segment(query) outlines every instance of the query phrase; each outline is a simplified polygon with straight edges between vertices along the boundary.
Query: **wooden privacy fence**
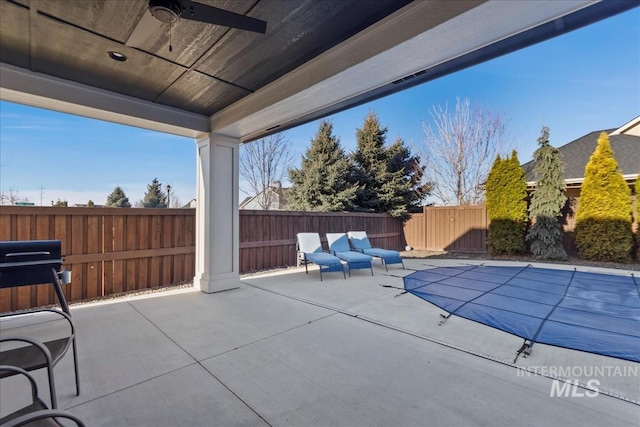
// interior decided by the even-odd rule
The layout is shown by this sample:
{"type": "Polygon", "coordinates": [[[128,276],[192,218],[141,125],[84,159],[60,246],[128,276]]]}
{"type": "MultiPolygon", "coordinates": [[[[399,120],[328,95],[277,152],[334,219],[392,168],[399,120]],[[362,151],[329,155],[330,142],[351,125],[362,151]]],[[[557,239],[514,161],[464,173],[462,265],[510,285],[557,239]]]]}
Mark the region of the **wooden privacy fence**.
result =
{"type": "Polygon", "coordinates": [[[423,213],[412,215],[411,219],[406,222],[404,228],[407,244],[417,249],[461,251],[486,251],[486,240],[488,225],[488,219],[485,205],[478,206],[424,207],[423,213]]]}
{"type": "MultiPolygon", "coordinates": [[[[72,272],[72,282],[62,288],[68,301],[76,301],[125,292],[162,286],[192,280],[195,273],[195,209],[144,209],[27,207],[1,206],[0,211],[0,240],[61,240],[64,257],[64,267],[72,272]]],[[[0,290],[0,312],[27,308],[55,303],[53,287],[48,285],[36,285],[0,290]]]]}
{"type": "MultiPolygon", "coordinates": [[[[0,240],[61,240],[65,268],[72,271],[72,282],[62,287],[69,302],[191,281],[195,274],[195,209],[147,209],[34,207],[0,206],[0,240]]],[[[405,246],[402,222],[384,214],[291,212],[281,211],[240,211],[240,273],[277,267],[296,265],[296,232],[318,232],[326,244],[325,233],[355,230],[366,230],[373,244],[388,248],[401,249],[405,246]]],[[[0,313],[56,303],[53,287],[47,285],[33,285],[0,290],[0,313]]]]}
{"type": "Polygon", "coordinates": [[[295,235],[300,232],[318,232],[327,250],[325,234],[329,232],[343,232],[365,230],[373,245],[398,250],[402,249],[405,245],[402,222],[385,214],[353,213],[301,212],[283,211],[262,211],[240,210],[240,267],[241,273],[283,266],[293,266],[297,264],[296,241],[295,235]]]}
{"type": "MultiPolygon", "coordinates": [[[[407,244],[417,249],[459,251],[486,251],[486,241],[489,223],[485,204],[475,206],[431,207],[424,207],[423,213],[412,215],[411,219],[405,223],[404,230],[407,244]]],[[[563,247],[569,256],[576,256],[578,253],[573,234],[575,227],[575,216],[579,203],[579,197],[568,198],[564,211],[563,226],[564,233],[563,240],[563,247]]],[[[634,227],[638,228],[638,209],[636,196],[632,196],[634,227]]]]}

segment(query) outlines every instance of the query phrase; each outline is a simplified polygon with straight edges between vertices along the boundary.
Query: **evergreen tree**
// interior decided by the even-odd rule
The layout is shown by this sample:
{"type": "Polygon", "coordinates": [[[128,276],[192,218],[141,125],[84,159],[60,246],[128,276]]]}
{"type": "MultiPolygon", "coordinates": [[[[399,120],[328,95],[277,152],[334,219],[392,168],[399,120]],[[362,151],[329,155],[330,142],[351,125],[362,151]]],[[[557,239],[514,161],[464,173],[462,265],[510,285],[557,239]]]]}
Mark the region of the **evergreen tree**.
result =
{"type": "Polygon", "coordinates": [[[486,195],[487,211],[490,222],[489,228],[488,245],[489,253],[493,255],[523,253],[525,249],[525,233],[527,225],[527,204],[526,183],[523,170],[518,160],[515,149],[511,156],[504,159],[497,157],[489,174],[486,184],[486,195]]]}
{"type": "Polygon", "coordinates": [[[354,209],[354,203],[357,187],[347,181],[351,170],[351,165],[340,144],[339,138],[333,134],[333,125],[330,121],[324,120],[319,123],[316,134],[302,159],[301,169],[293,168],[289,170],[289,179],[293,185],[287,194],[288,209],[292,210],[313,211],[348,211],[354,209]]]}
{"type": "Polygon", "coordinates": [[[422,212],[422,203],[425,197],[429,196],[432,186],[430,183],[424,183],[424,167],[420,162],[420,157],[412,154],[410,150],[401,138],[397,138],[393,145],[390,146],[387,151],[388,159],[388,171],[391,173],[402,172],[402,182],[398,187],[397,192],[403,199],[403,204],[407,209],[409,213],[422,212]]]}
{"type": "Polygon", "coordinates": [[[162,190],[162,186],[158,179],[154,178],[151,184],[147,185],[147,191],[144,196],[142,203],[144,208],[167,208],[167,198],[166,194],[162,190]]]}
{"type": "Polygon", "coordinates": [[[389,148],[385,147],[387,128],[381,126],[376,114],[371,112],[365,117],[362,128],[356,130],[357,147],[352,157],[355,167],[351,176],[351,182],[359,185],[356,202],[359,210],[371,212],[386,213],[398,218],[407,219],[410,208],[416,210],[431,187],[422,183],[423,171],[419,157],[413,155],[401,139],[397,139],[389,148]]]}
{"type": "Polygon", "coordinates": [[[57,207],[68,207],[68,201],[66,200],[62,200],[58,198],[56,202],[54,203],[52,200],[52,206],[57,207]]]}
{"type": "Polygon", "coordinates": [[[355,165],[351,179],[355,183],[359,184],[356,201],[359,210],[374,212],[383,212],[382,206],[384,202],[380,199],[382,195],[382,187],[385,181],[387,170],[387,154],[384,146],[386,139],[387,128],[381,125],[375,113],[369,112],[364,119],[363,126],[356,130],[356,137],[357,147],[352,157],[355,165]]]}
{"type": "Polygon", "coordinates": [[[640,172],[635,182],[634,189],[634,193],[636,197],[636,205],[635,230],[635,235],[634,233],[635,241],[635,249],[636,259],[640,262],[640,172]]]}
{"type": "Polygon", "coordinates": [[[95,207],[95,205],[93,201],[91,200],[90,199],[87,203],[87,207],[95,207]]]}
{"type": "Polygon", "coordinates": [[[531,251],[536,258],[562,260],[567,259],[567,254],[563,247],[563,231],[559,220],[562,216],[562,209],[566,202],[564,178],[564,165],[561,159],[559,150],[549,144],[549,131],[548,127],[543,127],[538,141],[539,147],[534,153],[536,185],[529,210],[530,220],[535,221],[528,233],[526,239],[531,242],[531,251]]]}
{"type": "Polygon", "coordinates": [[[117,186],[108,197],[105,206],[109,207],[130,208],[131,206],[128,198],[125,194],[121,187],[117,186]]]}
{"type": "Polygon", "coordinates": [[[585,175],[576,216],[575,239],[579,254],[583,258],[593,260],[626,262],[630,260],[633,247],[633,240],[631,224],[631,216],[632,208],[630,196],[630,188],[618,170],[618,166],[611,148],[607,134],[603,132],[598,139],[598,144],[585,168],[585,175]]]}

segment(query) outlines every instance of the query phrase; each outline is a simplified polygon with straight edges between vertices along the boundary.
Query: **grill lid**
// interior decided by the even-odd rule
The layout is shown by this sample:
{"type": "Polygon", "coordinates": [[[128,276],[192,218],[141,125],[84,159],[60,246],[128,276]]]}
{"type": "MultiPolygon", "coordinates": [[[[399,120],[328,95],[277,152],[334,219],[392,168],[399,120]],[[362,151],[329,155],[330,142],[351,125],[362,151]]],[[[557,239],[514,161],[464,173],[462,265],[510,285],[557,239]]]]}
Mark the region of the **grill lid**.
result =
{"type": "Polygon", "coordinates": [[[62,264],[61,245],[61,240],[38,240],[36,241],[0,241],[0,288],[6,287],[50,283],[56,280],[56,272],[61,269],[62,264]]]}
{"type": "Polygon", "coordinates": [[[0,269],[12,267],[38,265],[44,264],[48,265],[57,263],[62,264],[61,247],[61,240],[37,240],[35,241],[0,241],[0,269]]]}

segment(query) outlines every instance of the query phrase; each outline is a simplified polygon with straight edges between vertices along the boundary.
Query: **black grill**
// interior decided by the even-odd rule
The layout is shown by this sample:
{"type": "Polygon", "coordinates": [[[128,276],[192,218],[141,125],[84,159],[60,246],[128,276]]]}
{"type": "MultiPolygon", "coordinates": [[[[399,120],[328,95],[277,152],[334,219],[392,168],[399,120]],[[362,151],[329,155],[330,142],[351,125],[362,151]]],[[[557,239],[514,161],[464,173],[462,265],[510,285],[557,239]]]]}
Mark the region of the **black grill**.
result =
{"type": "Polygon", "coordinates": [[[69,311],[60,286],[60,276],[62,265],[61,240],[38,240],[36,241],[0,241],[0,288],[6,288],[20,286],[53,283],[62,308],[65,312],[69,311]]]}
{"type": "Polygon", "coordinates": [[[0,288],[48,283],[54,281],[62,266],[61,245],[61,240],[44,240],[40,241],[0,241],[0,288]]]}

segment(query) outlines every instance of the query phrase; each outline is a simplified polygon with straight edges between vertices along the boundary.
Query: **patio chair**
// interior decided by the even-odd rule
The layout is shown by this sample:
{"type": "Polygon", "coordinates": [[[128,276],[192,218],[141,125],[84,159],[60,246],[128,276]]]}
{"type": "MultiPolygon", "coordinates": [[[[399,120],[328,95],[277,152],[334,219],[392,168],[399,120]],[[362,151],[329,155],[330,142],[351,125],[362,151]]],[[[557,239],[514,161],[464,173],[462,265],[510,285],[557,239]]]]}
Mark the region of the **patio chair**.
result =
{"type": "Polygon", "coordinates": [[[372,247],[367,235],[366,231],[349,231],[347,234],[352,248],[357,251],[373,257],[380,258],[387,271],[388,271],[388,264],[402,264],[402,268],[405,268],[403,261],[398,251],[372,247]]]}
{"type": "Polygon", "coordinates": [[[320,278],[322,282],[322,272],[327,272],[342,271],[345,279],[346,279],[346,275],[344,271],[344,266],[339,258],[326,252],[323,252],[321,244],[319,233],[299,233],[296,235],[297,239],[297,251],[302,257],[303,264],[304,262],[306,274],[308,274],[308,263],[310,262],[318,265],[320,273],[320,278]]]}
{"type": "MultiPolygon", "coordinates": [[[[72,347],[76,385],[76,394],[80,395],[76,341],[74,324],[70,316],[64,312],[54,309],[43,309],[39,310],[31,310],[26,312],[0,315],[0,322],[2,333],[0,340],[0,364],[14,366],[27,371],[31,371],[43,368],[47,369],[52,409],[57,409],[57,404],[53,368],[63,357],[71,346],[72,347]],[[52,313],[59,316],[68,323],[70,330],[61,337],[41,342],[33,337],[30,333],[32,328],[42,327],[42,323],[22,325],[16,329],[15,335],[11,335],[11,327],[7,327],[5,322],[9,319],[19,320],[25,316],[44,313],[52,313]]],[[[0,373],[0,378],[16,375],[17,371],[5,370],[0,373]]]]}
{"type": "Polygon", "coordinates": [[[18,367],[5,365],[0,365],[0,373],[6,376],[21,375],[27,378],[30,384],[32,400],[30,404],[0,419],[0,427],[15,427],[29,425],[61,427],[69,424],[67,423],[61,424],[58,419],[63,419],[71,420],[79,427],[85,427],[84,423],[74,415],[68,412],[59,410],[50,410],[40,398],[38,394],[37,384],[32,376],[26,371],[18,367]]]}
{"type": "Polygon", "coordinates": [[[352,251],[346,234],[342,233],[327,233],[326,235],[329,247],[330,253],[347,262],[347,264],[349,271],[349,277],[351,277],[351,269],[370,269],[372,277],[373,276],[372,261],[372,257],[360,252],[352,251]]]}

